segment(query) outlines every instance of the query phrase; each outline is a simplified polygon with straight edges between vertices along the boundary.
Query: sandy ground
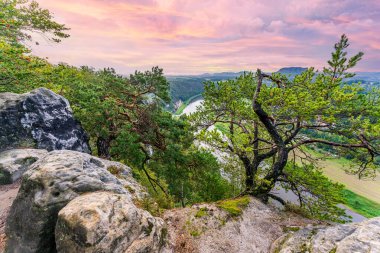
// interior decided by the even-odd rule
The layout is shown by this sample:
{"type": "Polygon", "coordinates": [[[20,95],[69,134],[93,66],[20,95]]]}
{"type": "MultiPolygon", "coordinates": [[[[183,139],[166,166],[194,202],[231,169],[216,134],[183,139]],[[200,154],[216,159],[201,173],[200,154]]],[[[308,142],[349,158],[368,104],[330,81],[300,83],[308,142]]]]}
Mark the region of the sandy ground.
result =
{"type": "MultiPolygon", "coordinates": [[[[346,173],[344,169],[348,167],[350,163],[349,160],[340,159],[334,158],[328,158],[326,159],[318,160],[317,162],[318,166],[322,169],[325,175],[333,181],[340,183],[346,186],[346,188],[360,195],[378,203],[380,203],[380,173],[378,170],[376,177],[372,179],[359,179],[357,175],[353,175],[346,173]]],[[[321,157],[321,155],[313,153],[312,156],[315,157],[321,157]]],[[[304,155],[297,151],[297,155],[304,157],[304,155]]],[[[297,163],[299,160],[297,158],[297,163]]]]}
{"type": "Polygon", "coordinates": [[[20,182],[16,182],[16,183],[9,185],[0,185],[0,252],[3,252],[5,244],[5,236],[4,231],[5,227],[5,223],[8,212],[18,192],[20,186],[20,182]]]}
{"type": "Polygon", "coordinates": [[[372,179],[359,179],[357,175],[351,175],[346,173],[343,169],[341,165],[337,163],[332,160],[327,160],[325,161],[321,161],[319,162],[324,172],[328,177],[334,181],[344,184],[348,189],[358,194],[374,201],[380,204],[380,176],[378,172],[376,178],[372,179]]]}

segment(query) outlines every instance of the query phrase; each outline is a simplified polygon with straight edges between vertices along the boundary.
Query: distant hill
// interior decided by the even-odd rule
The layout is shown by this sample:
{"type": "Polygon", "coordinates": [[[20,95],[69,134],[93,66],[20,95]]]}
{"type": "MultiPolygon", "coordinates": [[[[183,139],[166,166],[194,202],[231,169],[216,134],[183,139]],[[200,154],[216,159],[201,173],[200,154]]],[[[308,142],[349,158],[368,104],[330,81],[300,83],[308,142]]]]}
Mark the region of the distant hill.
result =
{"type": "Polygon", "coordinates": [[[302,73],[303,72],[307,70],[307,68],[299,67],[284,67],[286,68],[282,68],[276,72],[279,72],[277,73],[286,74],[297,75],[302,73]]]}
{"type": "MultiPolygon", "coordinates": [[[[174,103],[180,100],[184,102],[193,97],[202,93],[205,80],[206,81],[220,81],[224,80],[233,79],[239,76],[245,72],[243,71],[239,72],[232,72],[212,73],[208,73],[197,75],[189,75],[167,76],[171,89],[171,95],[173,103],[174,103]]],[[[348,80],[348,83],[362,83],[364,87],[368,89],[374,86],[380,86],[380,72],[358,72],[356,76],[348,80]]],[[[291,76],[292,77],[308,69],[301,67],[285,67],[278,70],[279,71],[276,72],[291,76]]]]}

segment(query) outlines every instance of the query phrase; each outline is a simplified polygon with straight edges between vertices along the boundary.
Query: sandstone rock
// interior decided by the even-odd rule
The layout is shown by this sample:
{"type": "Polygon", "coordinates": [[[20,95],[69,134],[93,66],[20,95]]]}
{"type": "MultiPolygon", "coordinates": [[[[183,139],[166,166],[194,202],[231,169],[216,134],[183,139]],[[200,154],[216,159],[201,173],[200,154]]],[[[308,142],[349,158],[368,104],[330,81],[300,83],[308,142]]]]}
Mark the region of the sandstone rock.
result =
{"type": "Polygon", "coordinates": [[[191,208],[177,209],[167,211],[164,215],[164,219],[167,224],[168,230],[168,239],[169,243],[165,246],[162,252],[167,253],[187,252],[198,253],[261,253],[268,253],[273,242],[278,238],[284,234],[287,227],[300,227],[310,224],[317,224],[317,221],[312,221],[290,213],[280,212],[266,205],[254,198],[250,198],[250,203],[243,211],[241,215],[235,217],[231,217],[228,212],[224,211],[214,204],[208,204],[196,205],[191,208]]]}
{"type": "Polygon", "coordinates": [[[52,151],[32,165],[29,170],[24,173],[20,189],[18,194],[11,208],[9,217],[7,221],[6,232],[8,238],[6,250],[7,253],[20,252],[26,253],[33,252],[55,252],[54,231],[58,213],[67,203],[81,194],[96,191],[108,191],[120,194],[124,194],[126,198],[130,200],[135,197],[140,197],[144,195],[143,190],[133,178],[130,168],[122,164],[100,159],[87,154],[74,151],[63,150],[59,151],[52,151]]]}
{"type": "Polygon", "coordinates": [[[14,182],[16,183],[4,185],[0,185],[0,252],[3,253],[4,251],[6,238],[5,233],[5,228],[6,220],[8,216],[10,208],[13,202],[17,195],[20,185],[20,181],[14,182]]]}
{"type": "Polygon", "coordinates": [[[96,193],[85,194],[78,197],[73,200],[59,212],[55,235],[56,237],[57,251],[60,253],[88,253],[97,252],[108,253],[141,252],[159,252],[164,240],[165,235],[165,230],[162,219],[154,217],[146,211],[137,208],[126,195],[107,192],[94,192],[96,193]]]}
{"type": "Polygon", "coordinates": [[[88,138],[81,126],[74,118],[68,102],[66,99],[45,88],[40,88],[28,93],[22,94],[4,93],[0,93],[0,152],[7,149],[18,148],[35,148],[53,150],[67,149],[90,153],[88,142],[88,138]]]}
{"type": "Polygon", "coordinates": [[[24,149],[17,149],[15,150],[10,150],[0,153],[0,185],[7,184],[11,184],[20,178],[25,171],[29,168],[29,166],[48,153],[46,150],[24,149]]]}
{"type": "Polygon", "coordinates": [[[380,217],[357,223],[353,223],[323,227],[307,227],[297,232],[288,234],[283,236],[276,241],[273,252],[284,253],[300,252],[327,253],[375,253],[380,252],[380,217]]]}

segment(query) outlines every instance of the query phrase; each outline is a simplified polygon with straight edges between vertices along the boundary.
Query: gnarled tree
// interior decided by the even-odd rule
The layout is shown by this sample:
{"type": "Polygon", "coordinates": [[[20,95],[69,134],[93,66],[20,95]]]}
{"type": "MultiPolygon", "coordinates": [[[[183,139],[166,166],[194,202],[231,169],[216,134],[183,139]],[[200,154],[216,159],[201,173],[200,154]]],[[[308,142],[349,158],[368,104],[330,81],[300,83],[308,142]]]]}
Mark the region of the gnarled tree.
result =
{"type": "Polygon", "coordinates": [[[355,75],[348,72],[364,56],[361,52],[348,59],[346,49],[349,45],[347,37],[343,35],[335,47],[332,57],[328,62],[328,67],[319,72],[312,68],[292,78],[276,73],[270,75],[259,70],[255,73],[246,73],[235,80],[213,83],[206,83],[205,87],[203,107],[192,116],[195,123],[204,130],[199,131],[198,138],[219,150],[237,158],[245,172],[245,192],[267,201],[270,196],[283,203],[284,201],[270,192],[278,183],[293,191],[299,198],[300,204],[318,217],[338,220],[342,212],[335,205],[341,201],[339,193],[341,186],[332,183],[321,174],[314,161],[304,149],[317,144],[331,146],[341,154],[351,152],[354,158],[354,172],[361,177],[370,175],[375,169],[374,158],[379,155],[380,134],[379,99],[379,91],[366,92],[357,84],[346,84],[345,79],[355,75]],[[321,133],[326,137],[319,138],[311,137],[310,131],[321,133]],[[223,132],[217,131],[219,125],[224,130],[223,132]],[[213,124],[217,129],[209,131],[213,124]],[[320,209],[315,211],[316,202],[320,209]]]}

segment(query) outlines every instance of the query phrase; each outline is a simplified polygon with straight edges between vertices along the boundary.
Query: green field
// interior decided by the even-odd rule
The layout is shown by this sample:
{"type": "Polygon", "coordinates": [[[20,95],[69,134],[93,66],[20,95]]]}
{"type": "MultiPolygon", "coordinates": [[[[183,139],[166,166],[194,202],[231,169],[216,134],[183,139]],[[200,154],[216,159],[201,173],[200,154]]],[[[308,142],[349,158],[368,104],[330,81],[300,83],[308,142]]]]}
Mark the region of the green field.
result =
{"type": "Polygon", "coordinates": [[[368,218],[370,218],[380,216],[380,204],[361,196],[349,190],[346,189],[342,191],[345,200],[344,204],[354,211],[368,218]]]}

